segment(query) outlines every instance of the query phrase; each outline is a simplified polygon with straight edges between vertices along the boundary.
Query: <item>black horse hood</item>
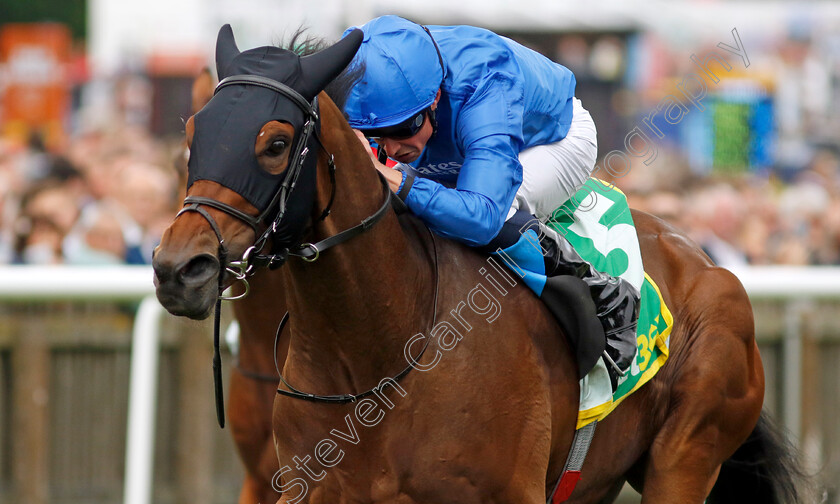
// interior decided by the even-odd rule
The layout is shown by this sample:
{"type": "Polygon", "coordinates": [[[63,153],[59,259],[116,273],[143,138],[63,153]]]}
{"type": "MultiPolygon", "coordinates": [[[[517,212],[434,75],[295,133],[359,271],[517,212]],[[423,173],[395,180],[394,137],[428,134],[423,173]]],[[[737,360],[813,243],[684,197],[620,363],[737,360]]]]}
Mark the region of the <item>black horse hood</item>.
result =
{"type": "MultiPolygon", "coordinates": [[[[289,123],[294,127],[297,137],[293,148],[298,148],[299,134],[307,118],[303,110],[293,101],[281,93],[259,86],[238,84],[222,87],[201,111],[195,115],[195,136],[190,150],[188,188],[197,180],[212,180],[236,192],[262,212],[266,210],[285,174],[271,175],[260,169],[254,151],[255,140],[263,125],[274,120],[289,123]]],[[[225,24],[219,32],[216,49],[216,66],[220,81],[234,75],[255,75],[275,80],[295,90],[308,103],[333,79],[343,70],[352,59],[361,42],[361,31],[351,33],[335,44],[317,53],[306,56],[275,47],[261,47],[241,52],[237,48],[231,27],[225,24]]],[[[315,161],[313,152],[308,158],[315,161]]],[[[314,190],[314,172],[311,177],[314,190]]]]}

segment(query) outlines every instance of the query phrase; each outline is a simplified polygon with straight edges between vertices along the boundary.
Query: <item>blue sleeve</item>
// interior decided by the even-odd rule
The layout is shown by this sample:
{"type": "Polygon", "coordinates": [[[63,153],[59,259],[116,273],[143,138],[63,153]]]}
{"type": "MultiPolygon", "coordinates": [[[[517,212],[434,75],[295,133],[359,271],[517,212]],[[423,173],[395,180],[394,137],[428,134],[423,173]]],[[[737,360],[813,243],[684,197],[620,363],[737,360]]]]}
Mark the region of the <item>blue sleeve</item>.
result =
{"type": "Polygon", "coordinates": [[[410,209],[439,234],[475,246],[484,245],[494,238],[501,229],[522,179],[522,168],[518,156],[523,144],[522,135],[522,121],[523,99],[522,86],[508,74],[493,73],[483,80],[461,110],[456,125],[456,135],[463,147],[465,159],[459,173],[456,188],[448,188],[432,180],[417,177],[405,200],[410,209]]]}

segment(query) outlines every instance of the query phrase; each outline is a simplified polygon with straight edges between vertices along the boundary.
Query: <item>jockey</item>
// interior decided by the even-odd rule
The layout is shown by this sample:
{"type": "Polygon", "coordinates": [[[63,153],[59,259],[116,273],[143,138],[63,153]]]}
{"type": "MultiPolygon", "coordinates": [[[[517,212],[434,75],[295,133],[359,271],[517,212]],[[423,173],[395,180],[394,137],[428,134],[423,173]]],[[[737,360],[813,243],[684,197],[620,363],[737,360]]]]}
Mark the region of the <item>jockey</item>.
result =
{"type": "Polygon", "coordinates": [[[499,255],[530,271],[525,281],[548,304],[566,330],[602,341],[596,355],[579,370],[582,378],[602,355],[613,384],[626,373],[636,352],[636,326],[639,292],[624,280],[601,273],[581,258],[564,237],[540,224],[585,184],[594,168],[597,152],[596,130],[591,116],[574,95],[576,79],[570,70],[506,38],[483,29],[467,26],[422,26],[396,16],[382,16],[363,25],[364,39],[351,67],[360,76],[350,91],[343,111],[370,153],[369,137],[397,163],[393,169],[372,157],[376,166],[409,209],[438,234],[499,255]],[[568,312],[574,306],[580,320],[568,328],[559,312],[568,312]]]}

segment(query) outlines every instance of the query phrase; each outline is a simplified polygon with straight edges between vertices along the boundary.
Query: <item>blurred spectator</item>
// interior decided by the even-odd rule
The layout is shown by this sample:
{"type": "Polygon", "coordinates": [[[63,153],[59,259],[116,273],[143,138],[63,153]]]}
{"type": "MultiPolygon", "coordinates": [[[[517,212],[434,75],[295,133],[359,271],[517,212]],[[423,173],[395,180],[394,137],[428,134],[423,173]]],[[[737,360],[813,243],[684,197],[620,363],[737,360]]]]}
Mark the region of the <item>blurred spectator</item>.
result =
{"type": "MultiPolygon", "coordinates": [[[[114,131],[89,131],[70,143],[65,153],[47,153],[37,150],[37,143],[19,147],[0,141],[0,262],[91,264],[149,264],[154,247],[173,218],[183,197],[185,160],[181,140],[166,144],[135,127],[114,131]]],[[[692,174],[676,153],[662,149],[656,162],[647,166],[635,157],[629,171],[614,177],[602,169],[595,175],[613,182],[627,193],[632,206],[659,216],[689,234],[720,266],[751,264],[840,264],[840,163],[833,149],[818,149],[810,163],[786,184],[773,177],[746,175],[704,179],[692,174]]]]}
{"type": "Polygon", "coordinates": [[[163,232],[175,216],[175,204],[178,186],[176,172],[156,165],[136,161],[128,163],[120,169],[117,180],[116,200],[122,209],[120,221],[126,245],[125,261],[130,264],[143,264],[150,263],[153,249],[158,243],[163,232]]]}
{"type": "Polygon", "coordinates": [[[663,190],[658,190],[644,198],[637,199],[634,206],[638,209],[654,215],[682,229],[686,229],[686,219],[688,210],[684,205],[682,200],[679,195],[671,191],[663,190]]]}
{"type": "Polygon", "coordinates": [[[23,196],[21,203],[21,213],[15,224],[17,237],[15,248],[16,262],[28,264],[56,264],[62,262],[62,241],[73,226],[79,213],[77,203],[72,194],[66,187],[54,181],[49,180],[30,188],[29,192],[23,196]]]}
{"type": "Polygon", "coordinates": [[[738,248],[738,239],[743,225],[746,209],[743,201],[739,194],[730,186],[722,184],[718,184],[703,189],[694,194],[690,201],[691,208],[693,213],[689,222],[689,232],[693,239],[697,242],[716,264],[726,267],[735,267],[747,264],[747,258],[744,252],[738,248]]]}
{"type": "MultiPolygon", "coordinates": [[[[661,113],[655,121],[663,135],[650,138],[651,154],[644,157],[630,154],[627,167],[616,161],[609,171],[600,160],[594,176],[616,184],[627,195],[632,207],[652,213],[684,231],[721,266],[752,264],[840,264],[840,115],[834,113],[840,109],[840,43],[831,46],[806,24],[779,40],[768,39],[750,53],[752,66],[742,68],[736,58],[726,54],[734,69],[713,66],[722,82],[708,85],[701,109],[694,104],[676,121],[665,121],[661,113]],[[727,175],[704,176],[715,171],[714,156],[697,156],[697,152],[714,152],[712,142],[718,116],[715,111],[728,81],[748,81],[765,92],[773,104],[761,114],[748,117],[773,123],[774,133],[760,138],[775,145],[775,154],[767,166],[740,166],[727,175]]],[[[34,134],[25,145],[13,145],[0,139],[0,263],[149,264],[152,251],[177,211],[185,193],[186,161],[183,139],[166,142],[151,135],[148,126],[153,91],[143,74],[126,74],[113,83],[88,83],[89,94],[99,96],[97,85],[113,88],[113,103],[78,111],[77,130],[63,152],[47,152],[40,137],[34,134]]],[[[642,108],[661,106],[666,96],[679,96],[674,86],[689,72],[699,72],[684,47],[649,33],[635,41],[609,34],[597,37],[566,34],[547,48],[595,81],[616,83],[611,96],[604,95],[605,102],[615,103],[619,94],[632,103],[623,116],[628,122],[619,139],[634,126],[648,133],[642,108]]],[[[700,56],[717,48],[717,38],[704,49],[702,43],[689,47],[700,56]]],[[[756,128],[748,120],[745,135],[756,128]]]]}
{"type": "Polygon", "coordinates": [[[69,143],[65,152],[47,152],[34,136],[26,146],[0,141],[0,263],[51,264],[65,262],[71,264],[113,263],[150,264],[152,250],[173,218],[183,194],[181,171],[184,160],[173,161],[173,152],[182,153],[181,140],[174,142],[172,147],[154,137],[145,129],[134,125],[108,130],[88,130],[69,143]]]}
{"type": "Polygon", "coordinates": [[[117,264],[125,262],[127,249],[122,230],[122,224],[117,216],[118,212],[105,203],[88,207],[76,224],[63,240],[63,258],[66,263],[80,265],[96,265],[117,264]]]}

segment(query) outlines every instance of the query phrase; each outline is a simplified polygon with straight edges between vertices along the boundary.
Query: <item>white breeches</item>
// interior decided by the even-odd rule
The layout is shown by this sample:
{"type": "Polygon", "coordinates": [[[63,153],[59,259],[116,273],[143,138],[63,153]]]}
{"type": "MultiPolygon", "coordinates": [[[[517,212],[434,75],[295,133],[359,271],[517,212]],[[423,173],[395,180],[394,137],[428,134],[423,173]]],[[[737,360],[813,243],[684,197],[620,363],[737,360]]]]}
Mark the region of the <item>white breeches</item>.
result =
{"type": "Polygon", "coordinates": [[[566,137],[555,143],[531,147],[521,152],[519,158],[523,168],[523,180],[508,214],[508,219],[518,210],[523,210],[535,215],[539,220],[544,220],[569,199],[589,178],[594,169],[597,156],[597,138],[595,125],[588,111],[584,109],[579,99],[574,98],[572,124],[566,137]]]}

